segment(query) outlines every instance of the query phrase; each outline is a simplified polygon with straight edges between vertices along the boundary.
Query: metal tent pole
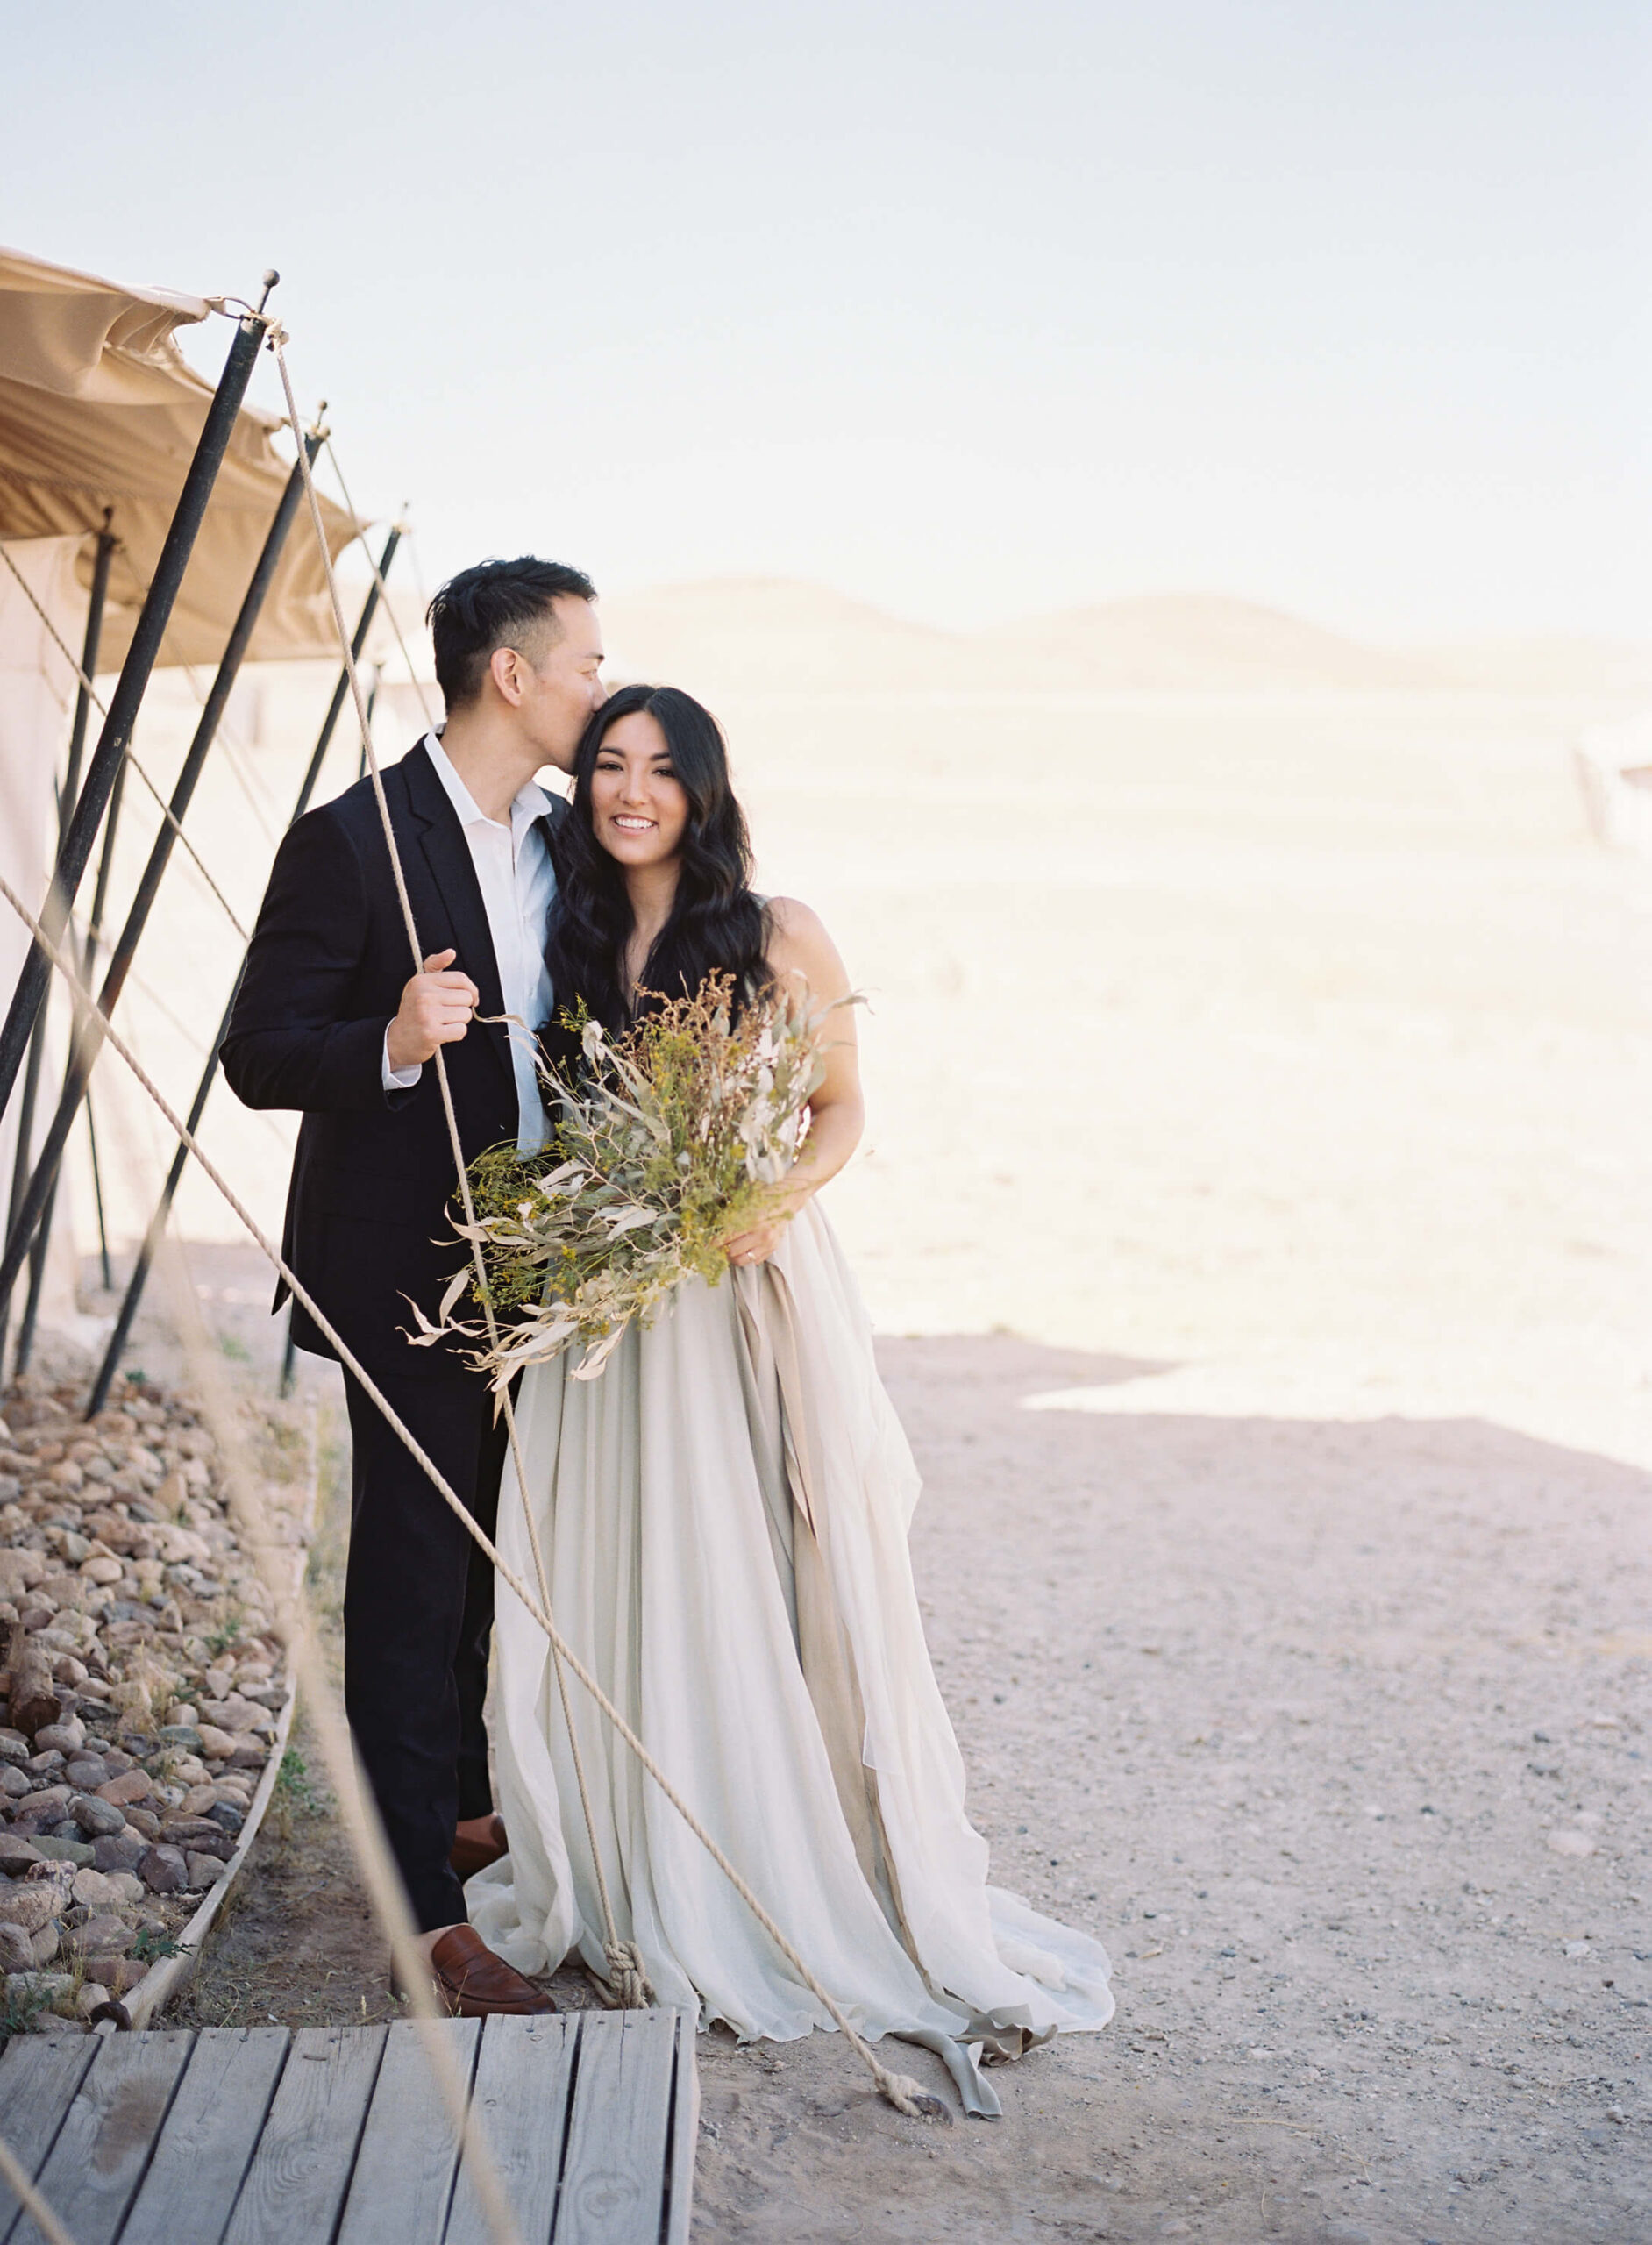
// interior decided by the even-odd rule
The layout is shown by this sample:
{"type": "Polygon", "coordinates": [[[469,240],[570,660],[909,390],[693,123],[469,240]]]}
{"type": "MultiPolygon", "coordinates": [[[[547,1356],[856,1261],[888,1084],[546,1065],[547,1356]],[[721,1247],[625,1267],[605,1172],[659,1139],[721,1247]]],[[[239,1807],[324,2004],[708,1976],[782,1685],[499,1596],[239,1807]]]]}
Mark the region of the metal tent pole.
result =
{"type": "Polygon", "coordinates": [[[93,1101],[89,1088],[85,1107],[89,1153],[98,1225],[102,1288],[105,1294],[112,1290],[112,1272],[110,1254],[108,1229],[93,1101]]]}
{"type": "MultiPolygon", "coordinates": [[[[139,710],[247,388],[256,356],[268,329],[262,308],[279,276],[267,272],[259,308],[240,319],[190,464],[78,800],[75,804],[40,918],[47,938],[59,938],[72,909],[117,771],[131,739],[139,710]]],[[[46,992],[50,973],[46,952],[34,942],[20,973],[0,1036],[0,1112],[9,1102],[46,992]]]]}
{"type": "MultiPolygon", "coordinates": [[[[63,786],[59,797],[58,850],[62,850],[78,789],[90,702],[87,682],[95,675],[113,553],[118,543],[109,528],[112,510],[104,509],[104,527],[98,536],[81,659],[82,683],[78,687],[63,786]]],[[[6,1227],[9,1233],[20,1208],[32,1158],[33,1126],[46,1036],[46,1009],[42,1006],[32,1030],[17,1119],[17,1137],[6,1227]]],[[[0,1305],[0,1366],[4,1364],[10,1300],[0,1305]]],[[[32,1292],[38,1295],[39,1282],[32,1277],[32,1292]]]]}
{"type": "MultiPolygon", "coordinates": [[[[159,831],[119,937],[113,948],[94,1015],[82,1007],[61,1096],[0,1262],[0,1304],[9,1299],[38,1224],[46,1218],[65,1145],[102,1044],[99,1019],[113,1013],[158,891],[179,830],[230,695],[304,490],[302,466],[296,461],[264,543],[170,800],[171,818],[159,831]]],[[[312,460],[324,435],[318,428],[305,437],[306,453],[312,460]]]]}
{"type": "MultiPolygon", "coordinates": [[[[86,1417],[95,1417],[106,1403],[189,1158],[186,1147],[180,1143],[138,1255],[127,1289],[86,1408],[86,1417]]],[[[296,823],[308,809],[348,689],[348,669],[342,671],[299,789],[289,824],[296,823]]],[[[239,972],[203,1071],[186,1122],[193,1134],[197,1129],[218,1068],[221,1043],[227,1031],[240,980],[239,972]]],[[[352,659],[360,658],[378,604],[381,586],[388,571],[402,534],[399,525],[390,530],[379,563],[376,580],[367,592],[352,643],[352,659]]],[[[291,1331],[283,1372],[282,1393],[290,1390],[291,1331]]]]}

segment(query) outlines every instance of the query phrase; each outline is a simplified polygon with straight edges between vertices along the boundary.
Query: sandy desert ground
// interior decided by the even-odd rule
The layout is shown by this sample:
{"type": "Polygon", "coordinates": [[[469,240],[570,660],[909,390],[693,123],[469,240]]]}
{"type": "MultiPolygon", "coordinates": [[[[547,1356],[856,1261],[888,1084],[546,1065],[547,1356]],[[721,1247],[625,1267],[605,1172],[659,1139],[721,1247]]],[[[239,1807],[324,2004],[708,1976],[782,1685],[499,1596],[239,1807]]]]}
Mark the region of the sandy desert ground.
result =
{"type": "MultiPolygon", "coordinates": [[[[1652,1866],[1647,1864],[1647,1498],[1652,1457],[1644,1147],[1652,1101],[1652,866],[1590,841],[1567,758],[1579,729],[1634,706],[1620,676],[1344,674],[1183,665],[1177,685],[1060,682],[1050,644],[1018,674],[1013,638],[949,688],[905,640],[860,641],[852,621],[708,636],[697,610],[613,602],[615,645],[706,692],[728,725],[770,887],[821,909],[867,994],[868,1151],[832,1194],[929,1485],[914,1543],[936,1656],[1003,1881],[1099,1931],[1117,1956],[1120,2015],[1107,2035],[1039,2054],[1006,2078],[1004,2122],[938,2131],[880,2109],[836,2042],[744,2052],[707,2037],[699,2230],[709,2240],[1143,2238],[1628,2241],[1649,2235],[1645,2042],[1652,1991],[1652,1866]]],[[[150,941],[131,1017],[163,1076],[187,1089],[189,1038],[210,1033],[233,959],[187,875],[150,941]]],[[[309,1828],[325,1907],[302,1919],[303,1952],[341,2018],[383,1985],[320,1819],[309,1828]]],[[[198,1186],[183,1208],[230,1347],[264,1355],[261,1283],[198,1186]]],[[[268,848],[226,769],[201,803],[202,845],[250,909],[268,848]]],[[[284,1178],[279,1130],[217,1101],[207,1134],[267,1216],[284,1178]]],[[[300,753],[275,726],[242,759],[271,816],[300,753]]],[[[152,1142],[110,1085],[107,1128],[149,1162],[152,1142]]],[[[268,1962],[281,1932],[253,1898],[239,1936],[268,1962]]]]}

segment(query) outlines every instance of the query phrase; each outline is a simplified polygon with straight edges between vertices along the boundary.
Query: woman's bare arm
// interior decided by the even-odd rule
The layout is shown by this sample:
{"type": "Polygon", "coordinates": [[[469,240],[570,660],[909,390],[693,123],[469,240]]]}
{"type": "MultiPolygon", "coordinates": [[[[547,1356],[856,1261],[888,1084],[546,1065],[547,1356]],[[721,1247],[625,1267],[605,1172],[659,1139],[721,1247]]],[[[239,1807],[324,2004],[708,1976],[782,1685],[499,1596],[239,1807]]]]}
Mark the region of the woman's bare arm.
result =
{"type": "MultiPolygon", "coordinates": [[[[851,996],[851,985],[843,962],[818,915],[795,899],[773,899],[768,907],[768,963],[782,992],[806,992],[811,1013],[822,1018],[824,1078],[809,1100],[809,1126],[805,1145],[784,1187],[785,1214],[793,1214],[846,1165],[863,1135],[865,1116],[858,1071],[855,1008],[838,1002],[851,996]]],[[[739,1263],[759,1263],[773,1252],[783,1235],[783,1222],[776,1219],[728,1242],[730,1260],[739,1263]]]]}

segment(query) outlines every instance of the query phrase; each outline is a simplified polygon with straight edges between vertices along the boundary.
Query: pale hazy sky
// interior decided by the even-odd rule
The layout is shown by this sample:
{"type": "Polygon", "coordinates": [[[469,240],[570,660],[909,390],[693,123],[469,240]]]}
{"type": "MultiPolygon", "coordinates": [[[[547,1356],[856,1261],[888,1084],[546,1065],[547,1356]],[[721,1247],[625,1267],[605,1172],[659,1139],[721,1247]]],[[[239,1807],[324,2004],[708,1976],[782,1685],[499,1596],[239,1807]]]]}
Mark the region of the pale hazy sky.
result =
{"type": "Polygon", "coordinates": [[[1631,0],[1036,0],[943,5],[920,0],[612,0],[583,8],[499,0],[125,5],[6,11],[0,240],[119,279],[247,295],[272,261],[301,385],[326,396],[357,498],[378,511],[412,501],[425,574],[526,547],[578,561],[613,588],[730,572],[808,576],[927,620],[961,625],[1138,590],[1216,589],[1278,602],[1345,629],[1395,638],[1552,629],[1652,637],[1652,493],[1647,435],[1652,16],[1631,0]]]}

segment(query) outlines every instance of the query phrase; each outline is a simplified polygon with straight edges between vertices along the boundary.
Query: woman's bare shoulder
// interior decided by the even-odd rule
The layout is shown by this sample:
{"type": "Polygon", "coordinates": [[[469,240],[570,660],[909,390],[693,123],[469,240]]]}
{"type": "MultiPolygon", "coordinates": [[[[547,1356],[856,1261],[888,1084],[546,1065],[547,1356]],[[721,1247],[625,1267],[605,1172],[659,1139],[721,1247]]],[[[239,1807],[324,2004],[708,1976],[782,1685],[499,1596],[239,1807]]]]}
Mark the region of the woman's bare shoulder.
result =
{"type": "Polygon", "coordinates": [[[810,906],[793,897],[774,897],[766,901],[767,955],[771,967],[779,975],[799,973],[818,994],[838,994],[839,987],[847,987],[842,960],[822,918],[810,906]]]}
{"type": "Polygon", "coordinates": [[[765,902],[765,912],[772,941],[791,943],[830,940],[823,923],[813,908],[794,897],[769,897],[765,902]]]}

